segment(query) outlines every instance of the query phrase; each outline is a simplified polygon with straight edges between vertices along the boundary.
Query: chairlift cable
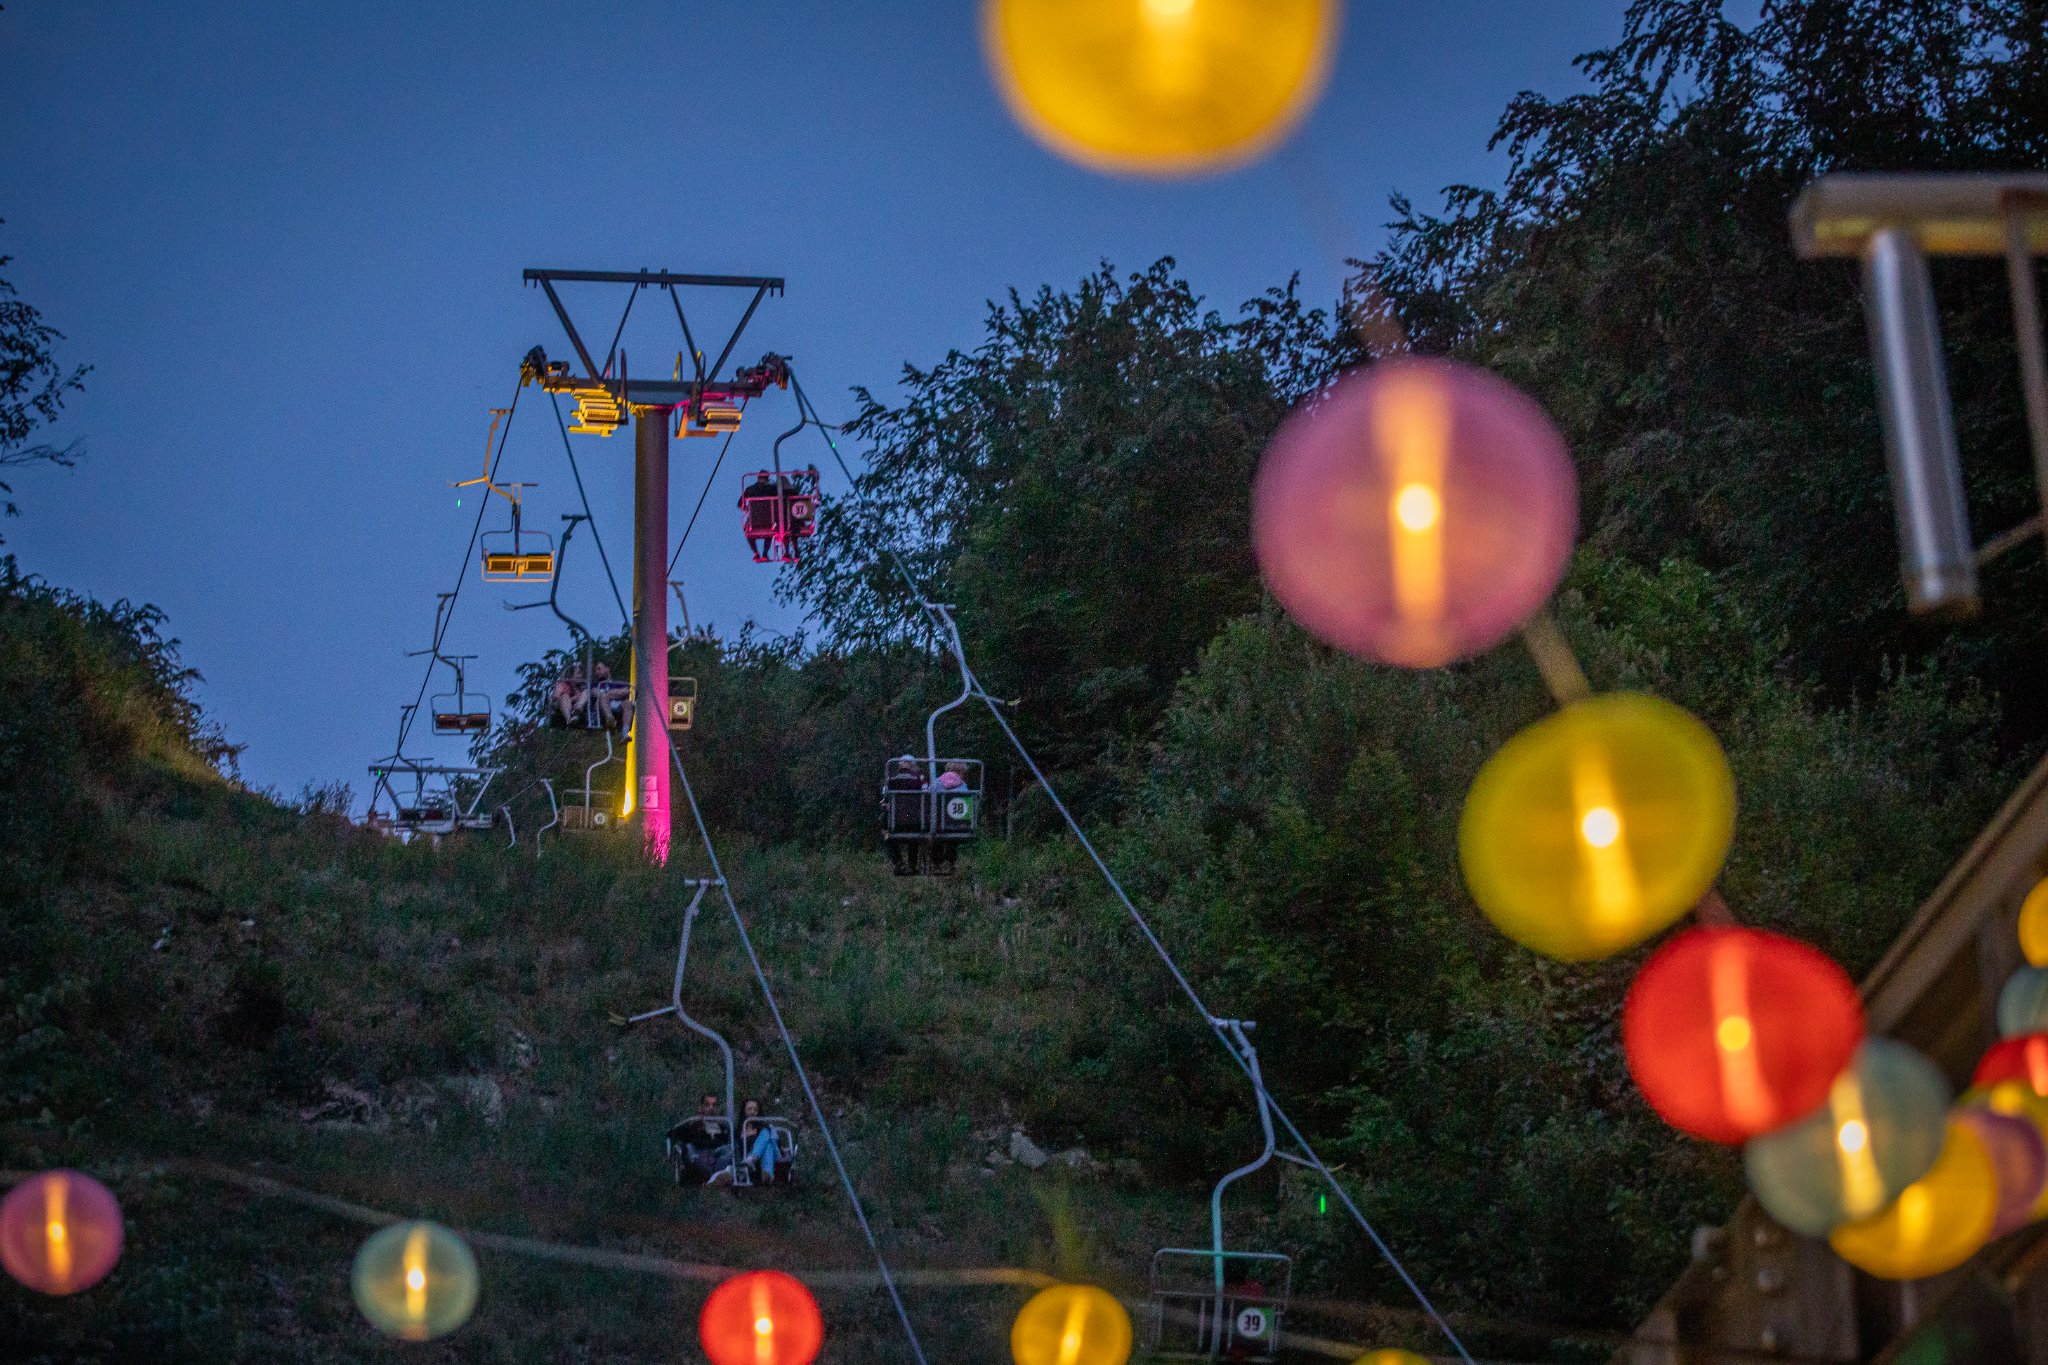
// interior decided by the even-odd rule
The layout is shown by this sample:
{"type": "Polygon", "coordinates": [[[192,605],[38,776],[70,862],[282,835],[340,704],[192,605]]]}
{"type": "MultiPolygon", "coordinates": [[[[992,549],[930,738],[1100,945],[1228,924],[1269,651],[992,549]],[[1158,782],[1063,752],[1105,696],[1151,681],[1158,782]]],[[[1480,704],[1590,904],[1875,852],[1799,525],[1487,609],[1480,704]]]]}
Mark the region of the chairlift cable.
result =
{"type": "MultiPolygon", "coordinates": [[[[888,1294],[918,1365],[929,1365],[890,1268],[808,1074],[737,905],[677,748],[671,737],[670,756],[716,882],[815,1121],[861,1231],[875,1259],[881,1282],[888,1294]]],[[[621,604],[622,615],[630,629],[630,620],[621,604]]],[[[667,727],[666,713],[661,714],[662,726],[667,727]]]]}
{"type": "MultiPolygon", "coordinates": [[[[739,913],[739,902],[733,898],[733,886],[725,878],[725,866],[719,862],[719,852],[711,841],[711,827],[705,823],[705,814],[696,803],[696,790],[690,786],[690,776],[682,764],[682,754],[670,729],[667,708],[653,708],[653,714],[668,744],[668,756],[676,768],[676,780],[682,784],[682,795],[690,804],[690,819],[696,822],[696,835],[705,847],[705,857],[711,861],[711,874],[719,886],[719,894],[725,898],[725,908],[739,936],[739,944],[748,956],[748,966],[754,967],[754,978],[762,990],[762,999],[768,1003],[768,1013],[782,1039],[782,1048],[788,1052],[788,1062],[797,1074],[797,1085],[803,1086],[803,1096],[811,1108],[811,1117],[817,1126],[817,1133],[825,1142],[825,1152],[840,1175],[840,1184],[854,1210],[854,1219],[874,1256],[874,1264],[889,1295],[913,1356],[919,1365],[931,1365],[924,1353],[924,1342],[918,1341],[918,1329],[913,1326],[885,1254],[868,1216],[844,1157],[840,1155],[840,1145],[831,1133],[831,1126],[825,1117],[825,1107],[811,1087],[811,1076],[803,1064],[803,1056],[797,1052],[797,1041],[782,1018],[782,1005],[777,1001],[758,952],[754,952],[754,935],[748,934],[748,925],[739,913]]],[[[621,601],[621,614],[630,629],[633,622],[621,601]]],[[[598,526],[593,517],[589,527],[594,535],[598,526]]],[[[639,641],[635,641],[632,652],[639,658],[639,641]]],[[[640,667],[643,677],[649,673],[648,667],[640,667]]]]}
{"type": "MultiPolygon", "coordinates": [[[[414,719],[423,705],[432,682],[433,668],[453,615],[462,588],[466,582],[489,503],[487,497],[481,497],[471,535],[464,551],[454,590],[449,596],[447,609],[438,625],[433,645],[414,704],[405,712],[401,722],[396,752],[401,754],[414,719]]],[[[495,451],[490,459],[485,479],[494,478],[513,424],[520,395],[524,387],[522,379],[505,414],[495,451]]]]}
{"type": "MultiPolygon", "coordinates": [[[[1468,1365],[1474,1365],[1473,1357],[1455,1332],[1276,1099],[1230,1040],[1216,1017],[1131,897],[1001,711],[1001,703],[984,690],[963,656],[958,663],[995,720],[1144,937],[1236,1065],[1245,1075],[1389,1266],[1468,1365]]],[[[891,544],[876,542],[920,604],[930,602],[929,596],[891,544]]],[[[851,471],[824,422],[817,421],[821,434],[848,483],[855,502],[862,501],[851,471]]],[[[801,409],[815,419],[816,411],[793,373],[790,383],[801,409]]]]}
{"type": "Polygon", "coordinates": [[[737,430],[727,433],[703,490],[669,563],[668,572],[672,578],[683,550],[712,488],[715,484],[718,472],[735,435],[737,430]]]}

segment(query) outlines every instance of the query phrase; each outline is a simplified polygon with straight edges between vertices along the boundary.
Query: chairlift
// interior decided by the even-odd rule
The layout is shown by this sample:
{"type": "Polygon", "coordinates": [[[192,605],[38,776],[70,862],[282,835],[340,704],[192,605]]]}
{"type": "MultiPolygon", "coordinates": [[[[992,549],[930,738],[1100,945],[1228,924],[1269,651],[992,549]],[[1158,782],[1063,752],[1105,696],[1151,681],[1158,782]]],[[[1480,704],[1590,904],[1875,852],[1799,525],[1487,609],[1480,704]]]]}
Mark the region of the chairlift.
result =
{"type": "Polygon", "coordinates": [[[509,528],[481,533],[481,572],[483,581],[492,583],[549,582],[555,577],[556,559],[551,538],[544,532],[524,530],[522,522],[523,491],[539,485],[521,482],[499,485],[486,474],[469,480],[452,481],[450,487],[460,488],[481,485],[486,491],[504,497],[511,508],[509,528]]]}
{"type": "Polygon", "coordinates": [[[477,656],[440,656],[454,668],[455,686],[453,691],[433,694],[431,715],[433,732],[438,735],[479,735],[489,731],[491,720],[491,708],[487,695],[466,691],[464,664],[477,656]]]}
{"type": "Polygon", "coordinates": [[[935,740],[938,717],[962,705],[976,693],[956,630],[945,608],[934,608],[934,613],[949,631],[964,685],[960,696],[940,706],[927,719],[925,757],[906,755],[885,761],[881,790],[884,844],[897,875],[949,875],[955,871],[959,846],[976,838],[982,808],[983,764],[979,759],[940,757],[935,740]]]}
{"type": "Polygon", "coordinates": [[[731,1047],[721,1034],[691,1017],[682,1006],[682,987],[693,928],[707,890],[720,882],[700,879],[689,883],[694,891],[685,909],[669,1004],[630,1017],[614,1014],[611,1021],[621,1029],[669,1015],[717,1046],[723,1062],[725,1113],[693,1116],[667,1129],[663,1147],[678,1184],[746,1188],[763,1185],[794,1185],[798,1145],[795,1126],[788,1118],[770,1115],[742,1116],[735,1103],[735,1064],[731,1047]],[[763,1133],[773,1136],[775,1155],[772,1178],[748,1153],[763,1133]],[[735,1131],[741,1136],[737,1145],[729,1139],[735,1131]]]}
{"type": "Polygon", "coordinates": [[[473,736],[488,732],[491,722],[491,709],[487,694],[469,692],[466,687],[466,664],[475,659],[476,655],[451,655],[441,652],[440,645],[444,637],[444,621],[453,601],[454,593],[442,593],[437,596],[436,616],[432,641],[427,649],[408,651],[408,657],[430,655],[435,662],[447,665],[454,675],[454,689],[431,695],[429,713],[433,734],[449,736],[473,736]]]}
{"type": "Polygon", "coordinates": [[[437,838],[468,832],[511,827],[505,807],[486,805],[486,795],[502,769],[494,766],[454,766],[430,764],[394,756],[368,767],[374,782],[371,799],[373,807],[380,798],[388,799],[393,810],[387,824],[392,832],[407,840],[423,835],[437,838]]]}
{"type": "Polygon", "coordinates": [[[624,761],[617,757],[610,733],[605,732],[605,754],[587,767],[582,788],[568,793],[571,801],[560,808],[560,824],[563,834],[581,834],[600,833],[623,828],[623,818],[617,815],[616,799],[611,791],[593,788],[594,774],[607,764],[624,761]]]}
{"type": "MultiPolygon", "coordinates": [[[[1152,1260],[1147,1345],[1153,1360],[1273,1362],[1279,1354],[1282,1325],[1291,1297],[1292,1257],[1274,1252],[1225,1249],[1222,1206],[1224,1191],[1234,1182],[1265,1167],[1277,1153],[1271,1109],[1250,1035],[1255,1026],[1250,1020],[1212,1019],[1242,1060],[1253,1083],[1263,1137],[1263,1150],[1255,1160],[1226,1174],[1216,1184],[1211,1194],[1211,1244],[1207,1249],[1161,1248],[1152,1260]]],[[[1285,1159],[1301,1161],[1287,1153],[1278,1153],[1285,1159]]]]}
{"type": "Polygon", "coordinates": [[[784,471],[779,457],[782,443],[808,426],[808,419],[800,419],[796,426],[776,437],[772,453],[773,468],[748,474],[738,504],[743,513],[743,533],[756,562],[797,563],[799,542],[816,534],[819,505],[819,472],[814,465],[800,470],[784,471]]]}
{"type": "Polygon", "coordinates": [[[698,687],[696,678],[692,676],[671,676],[668,681],[667,707],[669,728],[673,731],[687,731],[693,728],[697,705],[698,687]]]}

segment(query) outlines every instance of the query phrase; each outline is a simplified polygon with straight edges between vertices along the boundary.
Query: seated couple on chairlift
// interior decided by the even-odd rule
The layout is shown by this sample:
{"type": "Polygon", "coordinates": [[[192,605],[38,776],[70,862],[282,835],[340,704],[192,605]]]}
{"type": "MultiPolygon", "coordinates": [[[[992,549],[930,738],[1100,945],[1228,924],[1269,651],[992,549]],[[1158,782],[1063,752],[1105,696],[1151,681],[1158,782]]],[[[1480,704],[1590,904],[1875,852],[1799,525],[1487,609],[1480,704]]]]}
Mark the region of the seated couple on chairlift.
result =
{"type": "MultiPolygon", "coordinates": [[[[885,780],[885,833],[890,834],[918,833],[928,836],[936,832],[929,828],[905,830],[901,812],[887,801],[888,794],[933,792],[941,796],[965,790],[969,786],[968,765],[963,760],[946,760],[933,785],[925,784],[922,762],[908,753],[892,761],[885,780]]],[[[918,841],[897,837],[884,841],[895,874],[901,876],[918,875],[920,856],[918,841]]],[[[934,873],[950,872],[957,865],[958,841],[947,839],[932,839],[929,848],[929,866],[934,873]]],[[[918,802],[917,824],[928,827],[932,820],[924,802],[918,802]]]]}
{"type": "Polygon", "coordinates": [[[586,686],[581,665],[572,663],[554,683],[549,721],[551,725],[586,728],[594,724],[596,728],[624,730],[631,699],[631,684],[612,680],[607,664],[598,661],[593,667],[594,680],[586,686]]]}
{"type": "MultiPolygon", "coordinates": [[[[706,1093],[700,1097],[699,1113],[668,1130],[668,1149],[676,1162],[677,1178],[680,1183],[708,1184],[729,1172],[733,1161],[726,1117],[720,1113],[717,1095],[706,1093]],[[685,1181],[686,1173],[695,1180],[685,1181]]],[[[783,1158],[773,1126],[761,1121],[761,1103],[756,1098],[744,1102],[741,1135],[750,1184],[774,1184],[778,1178],[778,1165],[785,1184],[791,1176],[789,1164],[783,1158]]]]}

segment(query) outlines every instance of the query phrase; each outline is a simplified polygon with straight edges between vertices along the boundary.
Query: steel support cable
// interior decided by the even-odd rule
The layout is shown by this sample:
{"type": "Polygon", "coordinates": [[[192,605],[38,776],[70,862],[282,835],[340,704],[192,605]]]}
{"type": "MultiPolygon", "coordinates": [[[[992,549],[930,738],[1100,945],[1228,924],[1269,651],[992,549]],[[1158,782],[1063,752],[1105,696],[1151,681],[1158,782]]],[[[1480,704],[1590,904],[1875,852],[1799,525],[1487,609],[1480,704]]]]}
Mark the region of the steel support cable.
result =
{"type": "MultiPolygon", "coordinates": [[[[918,1365],[929,1365],[896,1283],[822,1107],[731,890],[672,735],[667,747],[715,880],[753,972],[863,1236],[875,1260],[880,1281],[887,1292],[918,1365]]],[[[632,623],[621,607],[627,628],[632,623]]],[[[643,666],[640,676],[649,675],[643,666]]]]}
{"type": "MultiPolygon", "coordinates": [[[[464,552],[454,590],[449,596],[448,608],[440,617],[421,683],[411,708],[406,710],[401,721],[394,758],[402,754],[411,727],[432,683],[433,670],[469,571],[488,506],[489,487],[481,495],[470,538],[464,552]]],[[[495,451],[490,457],[485,475],[486,483],[494,478],[508,439],[524,384],[523,380],[515,390],[495,451]]],[[[377,792],[374,788],[370,800],[374,807],[377,792]]],[[[386,785],[380,777],[378,786],[386,785]]]]}
{"type": "Polygon", "coordinates": [[[623,618],[630,630],[630,614],[625,605],[601,538],[591,507],[565,423],[560,410],[558,397],[550,391],[550,399],[580,500],[609,583],[623,618]]]}
{"type": "Polygon", "coordinates": [[[703,490],[669,563],[668,574],[673,575],[683,550],[712,488],[715,484],[718,472],[737,431],[727,433],[703,490]]]}
{"type": "MultiPolygon", "coordinates": [[[[1001,711],[1000,704],[983,689],[964,657],[958,660],[975,691],[1105,880],[1108,887],[1238,1068],[1243,1072],[1314,1168],[1318,1171],[1368,1239],[1467,1365],[1474,1359],[1455,1332],[1276,1099],[1230,1041],[1214,1015],[1058,793],[1001,711]]],[[[929,602],[927,593],[892,546],[882,543],[880,547],[919,602],[929,602]]],[[[817,423],[837,465],[853,488],[854,477],[824,422],[817,423]]],[[[791,383],[801,408],[815,418],[817,413],[792,373],[791,383]]]]}

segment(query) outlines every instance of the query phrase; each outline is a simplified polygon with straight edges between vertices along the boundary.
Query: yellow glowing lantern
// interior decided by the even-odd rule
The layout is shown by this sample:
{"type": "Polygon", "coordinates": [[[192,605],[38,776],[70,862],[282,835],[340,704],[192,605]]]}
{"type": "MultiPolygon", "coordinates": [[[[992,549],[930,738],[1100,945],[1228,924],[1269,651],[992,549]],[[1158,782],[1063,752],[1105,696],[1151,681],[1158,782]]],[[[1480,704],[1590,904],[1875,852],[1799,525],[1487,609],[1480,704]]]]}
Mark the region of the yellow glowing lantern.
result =
{"type": "Polygon", "coordinates": [[[476,1260],[465,1242],[454,1232],[433,1222],[415,1221],[390,1225],[369,1237],[360,1247],[352,1269],[351,1288],[359,1309],[374,1326],[391,1336],[410,1341],[424,1341],[447,1334],[463,1324],[474,1310],[480,1289],[476,1260]]]}
{"type": "Polygon", "coordinates": [[[2018,935],[2023,954],[2030,965],[2037,967],[2048,967],[2048,879],[2043,879],[2034,886],[2024,899],[2018,917],[2018,935]]]}
{"type": "Polygon", "coordinates": [[[1482,768],[1466,800],[1459,831],[1460,862],[1475,902],[1504,934],[1537,951],[1571,962],[1601,958],[1633,946],[1675,922],[1709,889],[1726,855],[1734,829],[1734,782],[1722,750],[1706,727],[1679,707],[1643,694],[1617,693],[1574,703],[1516,735],[1482,768]]]}
{"type": "Polygon", "coordinates": [[[1908,1185],[1888,1208],[1870,1217],[1838,1226],[1829,1236],[1829,1243],[1844,1260],[1877,1277],[1897,1280],[1925,1278],[1951,1269],[1973,1256],[1991,1235],[1999,1197],[1992,1160],[1983,1142],[1968,1124],[1950,1119],[1939,1157],[1925,1175],[1908,1185]]]}
{"type": "Polygon", "coordinates": [[[1018,1314],[1011,1331],[1011,1348],[1015,1365],[1124,1365],[1133,1348],[1133,1328],[1127,1312],[1115,1297],[1090,1285],[1055,1285],[1035,1294],[1018,1314]]]}
{"type": "Polygon", "coordinates": [[[1339,0],[984,0],[983,40],[997,82],[1018,121],[1055,152],[1095,169],[1167,176],[1214,170],[1249,161],[1282,139],[1311,108],[1327,77],[1339,25],[1339,0]]]}
{"type": "Polygon", "coordinates": [[[1908,1046],[1887,1038],[1866,1039],[1849,1067],[1832,1083],[1826,1103],[1812,1115],[1750,1141],[1744,1148],[1748,1185],[1768,1213],[1784,1226],[1809,1236],[1822,1236],[1843,1223],[1879,1214],[1903,1189],[1931,1169],[1943,1146],[1948,1095],[1947,1084],[1932,1063],[1908,1046]]]}

